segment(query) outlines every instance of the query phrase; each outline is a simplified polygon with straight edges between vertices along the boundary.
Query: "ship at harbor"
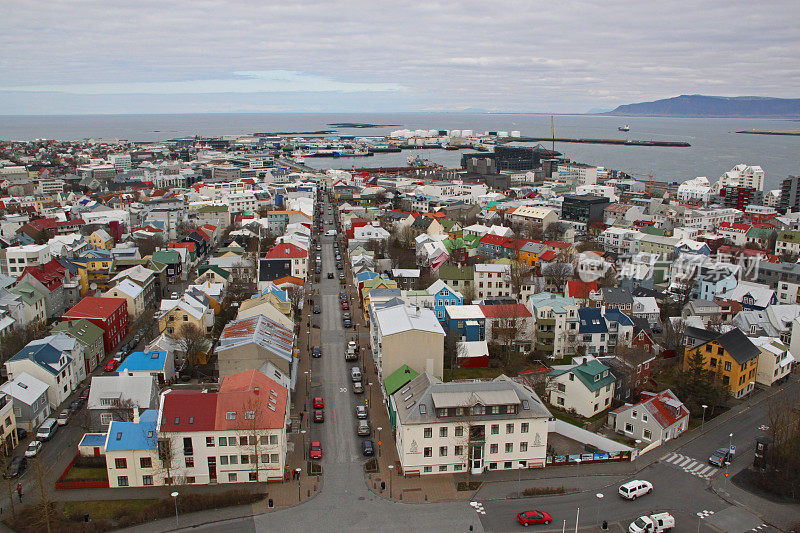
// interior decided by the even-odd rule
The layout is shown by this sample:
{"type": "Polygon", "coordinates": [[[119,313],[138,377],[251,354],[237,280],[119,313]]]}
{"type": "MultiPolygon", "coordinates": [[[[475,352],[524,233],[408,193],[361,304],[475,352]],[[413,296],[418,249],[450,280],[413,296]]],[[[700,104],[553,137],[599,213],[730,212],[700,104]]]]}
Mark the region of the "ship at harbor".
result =
{"type": "Polygon", "coordinates": [[[619,128],[617,129],[622,132],[629,132],[630,130],[630,129],[629,125],[625,124],[627,125],[617,127],[619,128]]]}

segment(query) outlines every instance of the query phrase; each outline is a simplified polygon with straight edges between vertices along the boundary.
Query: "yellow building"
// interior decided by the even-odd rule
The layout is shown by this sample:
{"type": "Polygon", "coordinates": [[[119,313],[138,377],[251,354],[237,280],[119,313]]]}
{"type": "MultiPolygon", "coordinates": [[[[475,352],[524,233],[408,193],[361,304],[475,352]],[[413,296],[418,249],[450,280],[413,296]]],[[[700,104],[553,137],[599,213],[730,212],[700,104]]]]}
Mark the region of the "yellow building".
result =
{"type": "MultiPolygon", "coordinates": [[[[700,330],[705,336],[699,345],[686,349],[683,366],[684,371],[688,370],[693,356],[698,353],[703,355],[703,365],[705,369],[714,373],[718,382],[729,388],[730,394],[739,399],[753,390],[755,384],[757,369],[757,364],[760,351],[741,330],[735,328],[728,332],[723,334],[715,332],[700,330]]],[[[698,338],[695,334],[686,332],[690,337],[698,338]]]]}
{"type": "Polygon", "coordinates": [[[88,243],[93,247],[98,249],[111,250],[114,246],[114,239],[103,229],[99,229],[94,232],[88,237],[88,243]]]}

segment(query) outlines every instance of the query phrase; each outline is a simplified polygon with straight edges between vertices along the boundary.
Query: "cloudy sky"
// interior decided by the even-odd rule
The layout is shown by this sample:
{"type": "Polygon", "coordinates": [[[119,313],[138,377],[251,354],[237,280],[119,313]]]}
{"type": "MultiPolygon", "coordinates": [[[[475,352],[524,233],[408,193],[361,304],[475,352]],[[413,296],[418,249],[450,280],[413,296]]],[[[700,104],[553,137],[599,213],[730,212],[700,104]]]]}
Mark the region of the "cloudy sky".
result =
{"type": "Polygon", "coordinates": [[[150,1],[68,0],[4,3],[0,33],[0,114],[166,113],[292,111],[440,111],[577,112],[685,94],[742,95],[800,97],[800,2],[796,0],[765,1],[719,0],[623,1],[453,0],[223,1],[150,1]]]}

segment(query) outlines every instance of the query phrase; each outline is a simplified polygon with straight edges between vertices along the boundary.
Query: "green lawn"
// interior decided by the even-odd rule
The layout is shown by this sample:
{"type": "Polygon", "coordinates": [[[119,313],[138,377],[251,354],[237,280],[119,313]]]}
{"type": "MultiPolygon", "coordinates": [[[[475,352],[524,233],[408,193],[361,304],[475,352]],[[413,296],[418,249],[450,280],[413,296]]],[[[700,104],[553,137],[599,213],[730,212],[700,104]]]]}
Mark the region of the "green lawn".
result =
{"type": "Polygon", "coordinates": [[[73,467],[68,473],[64,480],[65,481],[106,481],[108,480],[106,468],[92,467],[73,467]]]}
{"type": "Polygon", "coordinates": [[[81,501],[70,501],[64,503],[63,512],[65,516],[81,516],[88,513],[91,519],[114,519],[121,509],[127,509],[133,512],[137,512],[158,500],[152,499],[132,499],[130,500],[103,500],[81,501]]]}
{"type": "Polygon", "coordinates": [[[502,368],[473,368],[469,367],[465,368],[445,369],[443,373],[444,381],[450,381],[458,379],[491,379],[496,377],[503,373],[502,368]]]}
{"type": "Polygon", "coordinates": [[[588,419],[585,419],[576,415],[574,415],[555,409],[551,407],[550,412],[554,417],[579,427],[583,427],[585,423],[596,421],[607,416],[608,412],[607,410],[599,413],[588,419]]]}

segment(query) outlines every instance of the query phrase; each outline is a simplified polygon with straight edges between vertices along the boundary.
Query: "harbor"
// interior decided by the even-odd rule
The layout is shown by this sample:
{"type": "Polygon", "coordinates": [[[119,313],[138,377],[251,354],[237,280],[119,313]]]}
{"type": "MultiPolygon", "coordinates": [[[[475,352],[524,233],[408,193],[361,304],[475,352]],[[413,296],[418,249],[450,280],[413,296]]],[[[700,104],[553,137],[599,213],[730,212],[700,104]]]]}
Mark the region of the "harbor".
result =
{"type": "Polygon", "coordinates": [[[585,138],[543,137],[521,137],[519,138],[510,139],[504,142],[527,143],[551,142],[570,143],[620,145],[631,146],[664,147],[689,147],[692,145],[685,141],[667,141],[645,140],[619,139],[585,138]]]}

